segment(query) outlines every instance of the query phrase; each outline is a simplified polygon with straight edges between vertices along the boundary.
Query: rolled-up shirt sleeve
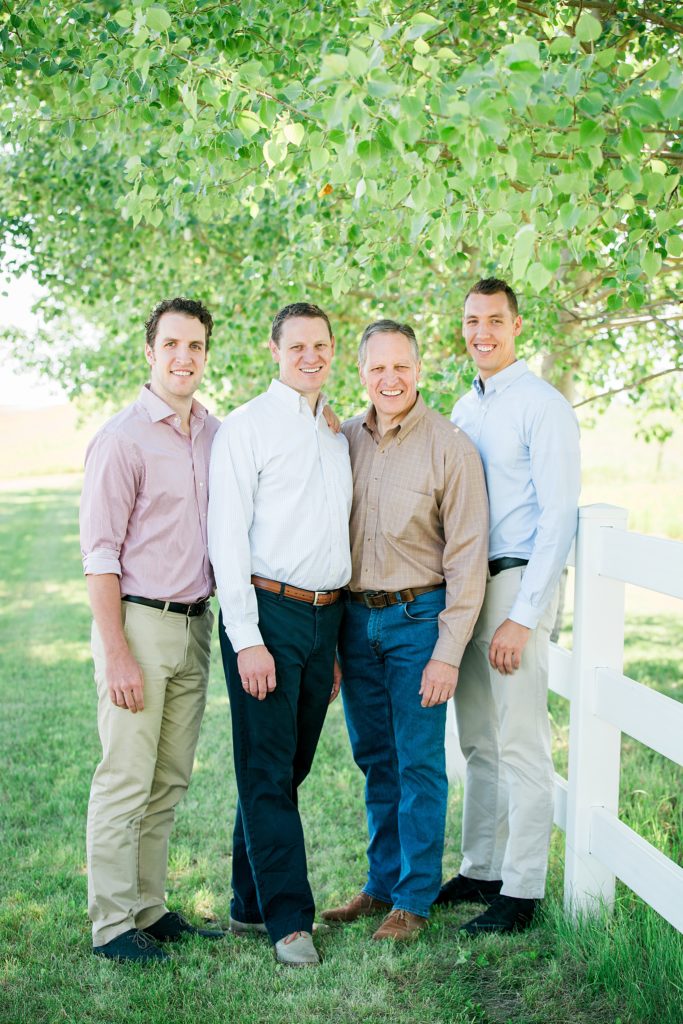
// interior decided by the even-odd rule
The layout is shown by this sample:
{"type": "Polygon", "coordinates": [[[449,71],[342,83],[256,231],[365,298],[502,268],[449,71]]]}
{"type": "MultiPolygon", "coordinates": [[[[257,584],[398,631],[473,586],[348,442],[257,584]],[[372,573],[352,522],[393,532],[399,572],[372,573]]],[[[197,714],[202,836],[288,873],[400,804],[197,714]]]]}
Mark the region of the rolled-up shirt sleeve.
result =
{"type": "Polygon", "coordinates": [[[86,452],[84,479],[80,510],[80,537],[83,568],[86,575],[114,574],[121,576],[120,552],[125,540],[130,519],[144,472],[144,465],[133,445],[126,438],[104,430],[93,439],[86,452]]]}

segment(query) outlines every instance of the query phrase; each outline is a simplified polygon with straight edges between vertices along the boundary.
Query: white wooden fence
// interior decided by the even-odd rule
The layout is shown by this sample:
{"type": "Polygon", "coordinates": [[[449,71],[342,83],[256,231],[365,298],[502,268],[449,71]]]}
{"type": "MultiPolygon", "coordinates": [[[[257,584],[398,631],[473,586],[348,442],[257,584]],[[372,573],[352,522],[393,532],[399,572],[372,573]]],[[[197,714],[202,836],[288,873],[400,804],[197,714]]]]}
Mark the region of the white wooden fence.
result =
{"type": "MultiPolygon", "coordinates": [[[[570,701],[568,781],[556,774],[555,822],[566,834],[564,906],[573,915],[613,905],[616,876],[683,933],[683,870],[618,819],[621,732],[625,733],[677,763],[683,765],[683,704],[656,692],[623,675],[624,591],[625,582],[683,599],[683,544],[626,531],[627,510],[605,504],[580,508],[576,544],[569,561],[576,565],[572,652],[551,644],[549,684],[552,690],[570,701]]],[[[454,716],[450,708],[447,735],[447,758],[450,778],[464,777],[464,761],[460,753],[454,716]]]]}

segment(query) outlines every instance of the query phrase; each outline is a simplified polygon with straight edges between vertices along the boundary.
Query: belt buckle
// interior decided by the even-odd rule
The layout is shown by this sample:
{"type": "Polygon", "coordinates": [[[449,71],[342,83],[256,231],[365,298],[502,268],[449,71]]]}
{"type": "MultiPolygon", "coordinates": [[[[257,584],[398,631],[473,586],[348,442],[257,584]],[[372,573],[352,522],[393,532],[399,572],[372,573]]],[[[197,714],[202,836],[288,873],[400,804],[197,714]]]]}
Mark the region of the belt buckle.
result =
{"type": "Polygon", "coordinates": [[[315,590],[314,593],[313,605],[318,606],[322,604],[319,600],[319,598],[326,596],[328,592],[324,591],[319,591],[315,590]]]}
{"type": "Polygon", "coordinates": [[[375,592],[377,593],[364,595],[364,601],[367,607],[371,609],[376,609],[388,607],[388,595],[384,592],[375,592]]]}

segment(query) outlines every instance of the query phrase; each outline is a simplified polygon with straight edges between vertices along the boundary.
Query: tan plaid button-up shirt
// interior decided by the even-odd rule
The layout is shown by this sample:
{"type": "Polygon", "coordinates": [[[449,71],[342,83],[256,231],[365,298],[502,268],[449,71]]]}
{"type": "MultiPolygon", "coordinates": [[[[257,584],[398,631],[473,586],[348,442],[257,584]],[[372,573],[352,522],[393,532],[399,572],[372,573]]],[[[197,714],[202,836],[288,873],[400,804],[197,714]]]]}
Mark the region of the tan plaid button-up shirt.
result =
{"type": "Polygon", "coordinates": [[[432,657],[459,668],[464,648],[470,638],[482,604],[487,575],[488,533],[488,502],[480,456],[468,437],[442,416],[427,407],[419,394],[414,406],[398,426],[379,436],[374,407],[345,423],[342,428],[349,442],[353,476],[353,501],[350,525],[352,570],[351,591],[390,591],[446,583],[446,606],[440,616],[439,635],[432,657]]]}

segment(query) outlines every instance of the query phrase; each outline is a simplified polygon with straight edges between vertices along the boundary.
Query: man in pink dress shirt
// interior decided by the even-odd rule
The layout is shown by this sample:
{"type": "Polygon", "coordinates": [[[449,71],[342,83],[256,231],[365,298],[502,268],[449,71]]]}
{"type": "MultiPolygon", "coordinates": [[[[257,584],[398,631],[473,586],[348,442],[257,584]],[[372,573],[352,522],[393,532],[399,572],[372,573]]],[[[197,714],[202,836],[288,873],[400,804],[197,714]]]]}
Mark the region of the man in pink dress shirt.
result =
{"type": "Polygon", "coordinates": [[[92,645],[98,696],[98,727],[104,755],[94,774],[89,804],[87,834],[89,914],[93,925],[93,953],[112,959],[146,961],[168,959],[156,942],[169,942],[190,934],[216,938],[223,933],[198,929],[164,905],[168,844],[176,805],[188,786],[206,697],[213,618],[208,599],[215,586],[207,550],[208,469],[211,444],[219,423],[193,397],[203,377],[213,320],[200,302],[178,298],[159,303],[147,322],[145,354],[152,375],[136,401],[110,420],[93,439],[87,451],[80,520],[83,562],[93,616],[92,645]]]}

